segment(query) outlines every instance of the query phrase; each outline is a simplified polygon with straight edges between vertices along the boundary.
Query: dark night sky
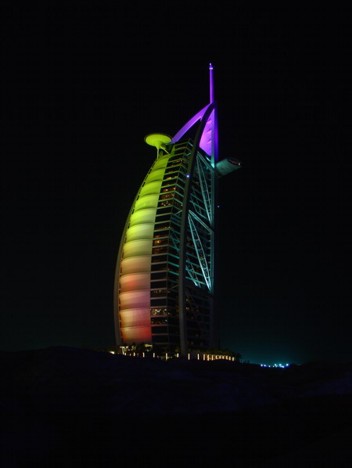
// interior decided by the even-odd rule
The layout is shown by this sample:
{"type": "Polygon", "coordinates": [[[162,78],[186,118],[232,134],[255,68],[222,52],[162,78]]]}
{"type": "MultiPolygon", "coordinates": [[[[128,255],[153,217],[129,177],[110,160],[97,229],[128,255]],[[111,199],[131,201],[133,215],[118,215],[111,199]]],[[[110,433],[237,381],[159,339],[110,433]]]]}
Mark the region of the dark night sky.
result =
{"type": "Polygon", "coordinates": [[[208,62],[214,63],[219,117],[220,156],[234,156],[242,161],[243,168],[221,180],[217,264],[218,310],[221,322],[221,345],[241,353],[244,359],[253,362],[304,362],[321,359],[352,360],[350,341],[351,287],[351,180],[349,176],[351,116],[344,109],[351,93],[350,24],[346,16],[321,5],[318,10],[307,7],[230,2],[220,7],[204,0],[202,10],[196,3],[164,2],[157,8],[150,4],[141,9],[130,2],[79,2],[63,8],[62,2],[51,2],[42,7],[18,6],[6,1],[3,11],[2,84],[1,114],[3,131],[1,216],[2,220],[1,265],[1,348],[10,351],[60,345],[100,348],[114,345],[112,298],[115,263],[121,234],[131,203],[156,153],[143,142],[146,134],[159,131],[172,135],[208,101],[208,62]]]}

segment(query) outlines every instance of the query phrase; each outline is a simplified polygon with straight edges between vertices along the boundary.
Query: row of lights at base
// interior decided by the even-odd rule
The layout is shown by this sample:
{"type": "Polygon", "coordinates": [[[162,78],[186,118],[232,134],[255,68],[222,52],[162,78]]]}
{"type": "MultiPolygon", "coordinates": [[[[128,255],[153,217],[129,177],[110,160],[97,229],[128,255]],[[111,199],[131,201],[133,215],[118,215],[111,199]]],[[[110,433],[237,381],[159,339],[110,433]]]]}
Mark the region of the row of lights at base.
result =
{"type": "MultiPolygon", "coordinates": [[[[218,355],[198,353],[195,356],[188,352],[187,357],[188,361],[189,360],[193,359],[207,361],[224,360],[231,361],[235,361],[235,357],[228,355],[218,355]]],[[[164,355],[157,354],[153,352],[151,357],[162,359],[166,361],[175,358],[180,358],[180,354],[176,353],[175,355],[171,355],[167,353],[163,354],[164,355]]],[[[129,353],[122,349],[122,355],[127,356],[137,357],[141,357],[146,358],[146,352],[139,353],[135,352],[129,353]]],[[[119,354],[114,351],[109,351],[109,353],[114,355],[119,354]]]]}

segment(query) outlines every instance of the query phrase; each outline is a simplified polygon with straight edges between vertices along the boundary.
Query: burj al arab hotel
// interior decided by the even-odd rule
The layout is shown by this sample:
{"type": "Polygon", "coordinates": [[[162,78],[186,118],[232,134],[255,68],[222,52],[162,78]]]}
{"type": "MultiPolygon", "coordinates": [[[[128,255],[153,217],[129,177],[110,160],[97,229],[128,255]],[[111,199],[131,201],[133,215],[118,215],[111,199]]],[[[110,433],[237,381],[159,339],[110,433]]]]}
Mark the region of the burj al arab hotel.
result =
{"type": "Polygon", "coordinates": [[[219,179],[239,168],[241,163],[231,158],[218,158],[217,106],[214,97],[213,65],[209,64],[209,74],[210,102],[198,112],[172,137],[165,134],[150,134],[145,137],[145,143],[156,147],[156,156],[136,195],[126,221],[117,257],[114,287],[114,312],[116,343],[117,347],[135,344],[148,344],[157,352],[179,352],[182,356],[193,350],[207,350],[218,347],[218,323],[214,301],[215,232],[217,188],[219,179]]]}

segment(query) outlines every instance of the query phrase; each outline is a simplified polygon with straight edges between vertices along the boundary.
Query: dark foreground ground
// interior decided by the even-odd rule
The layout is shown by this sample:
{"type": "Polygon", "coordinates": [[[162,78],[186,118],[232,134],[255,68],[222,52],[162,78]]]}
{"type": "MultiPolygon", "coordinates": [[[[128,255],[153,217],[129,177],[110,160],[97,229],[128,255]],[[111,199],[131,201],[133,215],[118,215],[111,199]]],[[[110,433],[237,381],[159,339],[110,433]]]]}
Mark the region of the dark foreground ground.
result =
{"type": "Polygon", "coordinates": [[[66,348],[50,348],[36,351],[0,353],[1,375],[1,468],[20,467],[119,467],[202,467],[211,464],[215,466],[248,467],[352,467],[352,363],[310,363],[285,369],[260,368],[254,365],[226,362],[170,361],[130,358],[96,351],[66,348]]]}

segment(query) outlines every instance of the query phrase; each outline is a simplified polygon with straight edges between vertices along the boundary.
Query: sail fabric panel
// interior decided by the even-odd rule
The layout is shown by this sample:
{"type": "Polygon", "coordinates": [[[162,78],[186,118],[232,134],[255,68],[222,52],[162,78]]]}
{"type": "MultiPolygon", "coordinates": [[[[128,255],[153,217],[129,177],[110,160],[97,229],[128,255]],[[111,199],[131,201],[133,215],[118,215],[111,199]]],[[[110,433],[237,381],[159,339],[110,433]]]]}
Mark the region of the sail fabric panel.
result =
{"type": "Polygon", "coordinates": [[[121,288],[125,291],[144,289],[148,289],[150,282],[150,275],[147,273],[129,273],[131,274],[126,274],[122,276],[121,275],[120,282],[121,288]]]}
{"type": "Polygon", "coordinates": [[[136,290],[132,291],[120,292],[119,297],[120,305],[122,310],[125,309],[147,306],[149,307],[150,303],[150,292],[149,288],[144,290],[136,290]]]}
{"type": "Polygon", "coordinates": [[[150,272],[151,266],[151,257],[148,255],[144,256],[138,256],[122,259],[120,266],[120,275],[131,273],[146,272],[150,272]]]}
{"type": "Polygon", "coordinates": [[[156,212],[156,208],[142,208],[137,211],[134,211],[130,218],[130,226],[132,226],[136,224],[153,223],[155,219],[156,212]]]}
{"type": "Polygon", "coordinates": [[[124,248],[124,258],[143,255],[150,255],[152,251],[152,245],[149,239],[143,239],[141,240],[140,239],[131,241],[125,243],[124,248]]]}
{"type": "Polygon", "coordinates": [[[128,327],[121,325],[120,329],[121,331],[121,335],[125,343],[147,343],[151,341],[152,337],[150,324],[144,326],[135,326],[135,325],[128,327]]]}

